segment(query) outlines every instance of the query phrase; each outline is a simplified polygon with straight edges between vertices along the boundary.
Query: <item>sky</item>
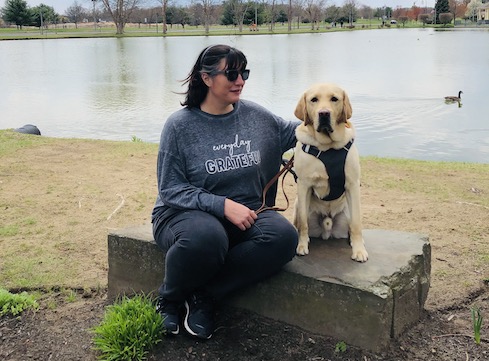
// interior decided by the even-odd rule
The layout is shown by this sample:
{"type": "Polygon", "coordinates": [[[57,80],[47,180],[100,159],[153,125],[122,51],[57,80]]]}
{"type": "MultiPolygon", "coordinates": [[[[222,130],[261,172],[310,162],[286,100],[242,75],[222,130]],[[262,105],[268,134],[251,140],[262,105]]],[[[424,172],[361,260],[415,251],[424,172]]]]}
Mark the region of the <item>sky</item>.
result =
{"type": "MultiPolygon", "coordinates": [[[[398,7],[409,8],[415,4],[419,7],[433,7],[435,3],[435,0],[357,0],[357,3],[375,8],[386,6],[395,9],[398,7]]],[[[58,14],[63,14],[69,6],[70,7],[76,0],[27,0],[28,6],[33,7],[42,3],[49,6],[53,7],[58,14]]],[[[80,5],[86,8],[92,8],[92,0],[77,0],[80,5]]],[[[334,4],[340,6],[344,4],[344,0],[326,0],[326,5],[332,5],[334,4]]],[[[146,0],[149,7],[153,2],[155,6],[160,3],[158,0],[146,0]]],[[[176,4],[189,2],[187,0],[171,0],[169,1],[176,4]]]]}

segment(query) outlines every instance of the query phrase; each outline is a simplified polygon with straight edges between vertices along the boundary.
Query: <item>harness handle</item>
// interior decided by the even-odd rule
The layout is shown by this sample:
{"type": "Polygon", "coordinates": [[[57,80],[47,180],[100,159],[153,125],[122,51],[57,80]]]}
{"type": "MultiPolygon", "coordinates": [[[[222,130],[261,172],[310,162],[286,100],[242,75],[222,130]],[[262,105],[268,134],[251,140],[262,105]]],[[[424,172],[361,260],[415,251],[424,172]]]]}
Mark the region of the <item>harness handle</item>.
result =
{"type": "Polygon", "coordinates": [[[263,191],[262,196],[263,199],[262,204],[254,213],[258,214],[266,210],[285,211],[289,206],[289,200],[285,192],[284,185],[284,181],[285,177],[288,172],[293,172],[292,170],[294,158],[293,154],[288,162],[284,164],[284,166],[266,185],[263,191]],[[272,185],[279,179],[283,173],[282,182],[282,188],[284,196],[286,200],[287,204],[285,208],[281,208],[276,206],[270,207],[265,204],[266,194],[272,185]]]}

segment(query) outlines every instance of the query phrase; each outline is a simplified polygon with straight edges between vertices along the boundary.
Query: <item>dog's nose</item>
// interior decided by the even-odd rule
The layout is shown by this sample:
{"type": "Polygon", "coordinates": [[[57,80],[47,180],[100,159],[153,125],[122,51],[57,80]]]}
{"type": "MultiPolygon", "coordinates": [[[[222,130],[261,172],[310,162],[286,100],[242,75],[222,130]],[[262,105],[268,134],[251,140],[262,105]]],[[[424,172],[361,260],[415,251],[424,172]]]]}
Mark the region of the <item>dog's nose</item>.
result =
{"type": "Polygon", "coordinates": [[[319,112],[319,117],[329,117],[330,113],[330,111],[328,110],[322,110],[320,111],[319,112]]]}
{"type": "Polygon", "coordinates": [[[322,110],[318,112],[319,118],[319,122],[317,131],[320,132],[331,133],[335,130],[332,127],[331,122],[330,111],[328,110],[322,110]]]}

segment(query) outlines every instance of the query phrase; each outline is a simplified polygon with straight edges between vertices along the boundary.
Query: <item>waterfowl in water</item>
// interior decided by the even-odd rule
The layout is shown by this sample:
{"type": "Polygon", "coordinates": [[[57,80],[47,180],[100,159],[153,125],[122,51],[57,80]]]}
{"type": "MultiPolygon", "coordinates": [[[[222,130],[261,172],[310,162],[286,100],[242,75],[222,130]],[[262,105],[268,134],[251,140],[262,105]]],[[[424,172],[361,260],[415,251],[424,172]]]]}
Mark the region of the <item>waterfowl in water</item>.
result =
{"type": "Polygon", "coordinates": [[[458,96],[447,96],[445,97],[445,101],[450,102],[460,102],[461,100],[461,94],[464,92],[460,91],[459,90],[458,96]]]}

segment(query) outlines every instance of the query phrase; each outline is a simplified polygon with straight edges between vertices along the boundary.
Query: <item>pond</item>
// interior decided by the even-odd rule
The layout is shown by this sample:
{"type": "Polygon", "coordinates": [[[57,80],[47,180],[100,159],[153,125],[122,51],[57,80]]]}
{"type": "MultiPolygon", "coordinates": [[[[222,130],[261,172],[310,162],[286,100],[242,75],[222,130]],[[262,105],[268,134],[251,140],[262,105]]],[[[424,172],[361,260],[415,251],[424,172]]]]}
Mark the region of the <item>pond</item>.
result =
{"type": "Polygon", "coordinates": [[[293,119],[295,106],[303,90],[314,82],[335,82],[348,92],[353,106],[353,121],[357,129],[357,144],[362,155],[431,160],[489,163],[489,121],[487,99],[489,91],[489,32],[484,30],[376,29],[358,31],[314,34],[199,37],[77,39],[0,41],[0,129],[17,128],[27,124],[35,124],[45,136],[127,140],[136,137],[148,142],[158,142],[164,120],[181,105],[183,88],[180,81],[185,78],[199,53],[207,45],[223,43],[238,47],[247,55],[251,74],[241,97],[258,102],[286,119],[293,119]],[[457,95],[459,90],[463,91],[461,104],[445,104],[444,96],[457,95]]]}

